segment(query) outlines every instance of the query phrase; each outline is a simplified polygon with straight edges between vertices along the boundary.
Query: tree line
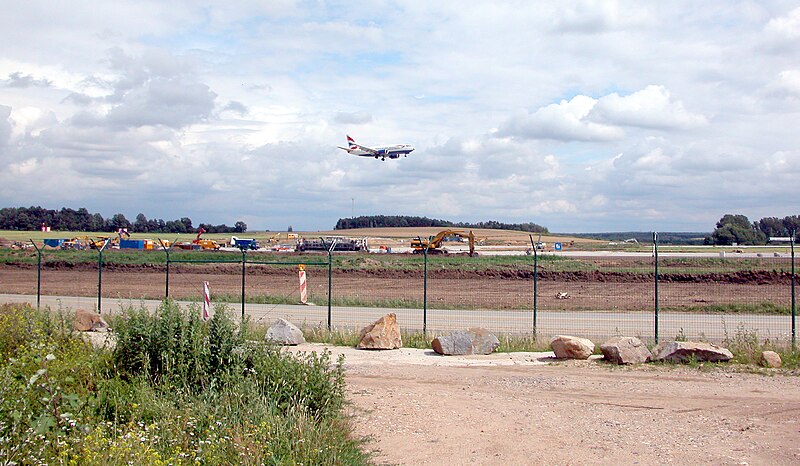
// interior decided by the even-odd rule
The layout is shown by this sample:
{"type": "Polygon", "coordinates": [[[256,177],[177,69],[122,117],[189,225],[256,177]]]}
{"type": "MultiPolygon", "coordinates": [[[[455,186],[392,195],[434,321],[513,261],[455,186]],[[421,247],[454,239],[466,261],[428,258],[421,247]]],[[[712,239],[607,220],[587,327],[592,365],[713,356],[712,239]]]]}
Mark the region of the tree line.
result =
{"type": "Polygon", "coordinates": [[[155,233],[185,233],[196,232],[200,227],[211,233],[244,233],[247,229],[247,225],[241,221],[236,222],[232,228],[226,225],[215,225],[202,223],[195,227],[191,219],[187,217],[166,221],[162,219],[148,219],[143,213],[139,213],[133,222],[129,221],[123,214],[118,213],[106,219],[100,213],[91,213],[85,208],[73,209],[64,207],[59,211],[38,207],[0,208],[0,230],[33,231],[45,226],[57,231],[115,232],[121,229],[126,229],[130,232],[155,233]]]}
{"type": "Polygon", "coordinates": [[[335,230],[342,230],[360,228],[411,227],[428,227],[457,228],[515,230],[536,233],[549,233],[547,228],[534,223],[509,224],[495,221],[489,221],[473,223],[465,222],[458,222],[415,216],[394,216],[375,215],[347,218],[341,218],[336,222],[335,230]]]}
{"type": "Polygon", "coordinates": [[[793,234],[797,236],[800,231],[800,216],[794,215],[782,218],[774,217],[765,217],[756,222],[751,222],[747,216],[739,214],[725,214],[717,223],[715,229],[711,235],[705,239],[706,244],[725,245],[753,245],[766,244],[770,238],[781,237],[789,237],[793,234]]]}

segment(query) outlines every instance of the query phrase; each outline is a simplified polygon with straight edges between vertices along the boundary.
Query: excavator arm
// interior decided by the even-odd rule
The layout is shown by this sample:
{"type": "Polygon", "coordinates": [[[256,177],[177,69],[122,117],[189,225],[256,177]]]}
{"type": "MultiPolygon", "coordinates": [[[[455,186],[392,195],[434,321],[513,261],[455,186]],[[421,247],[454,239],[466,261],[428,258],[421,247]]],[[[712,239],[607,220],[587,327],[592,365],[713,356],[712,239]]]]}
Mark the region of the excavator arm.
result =
{"type": "Polygon", "coordinates": [[[422,252],[427,248],[429,252],[440,253],[442,252],[441,245],[444,239],[451,236],[455,236],[468,239],[470,257],[475,254],[475,237],[473,231],[466,232],[455,230],[443,230],[428,240],[419,238],[411,240],[411,245],[416,253],[422,252]]]}

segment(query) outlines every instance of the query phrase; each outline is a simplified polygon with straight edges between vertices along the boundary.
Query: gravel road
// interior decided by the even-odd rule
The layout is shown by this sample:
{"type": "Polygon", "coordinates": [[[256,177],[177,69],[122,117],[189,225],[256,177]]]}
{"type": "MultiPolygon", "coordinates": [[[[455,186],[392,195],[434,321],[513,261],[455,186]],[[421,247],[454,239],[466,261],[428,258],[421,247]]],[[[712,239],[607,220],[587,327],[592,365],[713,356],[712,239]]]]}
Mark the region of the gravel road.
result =
{"type": "MultiPolygon", "coordinates": [[[[777,372],[749,373],[733,367],[692,367],[651,365],[632,368],[612,366],[596,361],[553,361],[550,353],[523,353],[462,357],[443,357],[424,350],[405,349],[379,352],[333,347],[333,354],[345,353],[349,396],[357,434],[374,438],[367,446],[376,451],[375,461],[380,464],[710,464],[800,464],[800,377],[777,372]]],[[[308,344],[292,350],[320,351],[324,345],[308,344]]]]}

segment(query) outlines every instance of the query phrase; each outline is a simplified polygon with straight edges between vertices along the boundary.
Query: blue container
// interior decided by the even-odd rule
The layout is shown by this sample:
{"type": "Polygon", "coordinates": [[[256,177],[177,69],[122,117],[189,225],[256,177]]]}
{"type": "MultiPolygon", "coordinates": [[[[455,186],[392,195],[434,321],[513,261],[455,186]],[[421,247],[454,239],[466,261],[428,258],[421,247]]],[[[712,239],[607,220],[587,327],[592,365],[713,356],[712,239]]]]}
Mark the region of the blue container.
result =
{"type": "Polygon", "coordinates": [[[55,248],[58,248],[67,240],[63,239],[44,239],[43,241],[45,246],[47,246],[55,248]]]}
{"type": "Polygon", "coordinates": [[[119,249],[132,249],[143,250],[145,246],[145,240],[136,240],[124,239],[120,240],[119,249]]]}

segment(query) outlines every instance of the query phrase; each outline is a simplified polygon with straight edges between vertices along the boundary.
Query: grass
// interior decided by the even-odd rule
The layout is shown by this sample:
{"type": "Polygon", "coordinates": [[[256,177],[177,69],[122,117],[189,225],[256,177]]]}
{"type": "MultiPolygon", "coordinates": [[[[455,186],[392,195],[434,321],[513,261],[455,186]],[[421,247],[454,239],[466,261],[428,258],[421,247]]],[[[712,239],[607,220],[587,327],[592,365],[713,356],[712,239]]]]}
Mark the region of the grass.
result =
{"type": "Polygon", "coordinates": [[[270,346],[248,344],[249,326],[237,326],[221,307],[207,324],[197,319],[197,309],[183,309],[167,301],[152,315],[133,307],[113,322],[118,341],[115,350],[91,347],[73,332],[69,313],[38,311],[26,306],[0,305],[0,464],[63,464],[112,465],[135,464],[153,465],[228,464],[368,464],[368,459],[342,411],[344,400],[343,361],[331,361],[329,353],[292,355],[270,346]]]}
{"type": "Polygon", "coordinates": [[[671,306],[661,306],[660,310],[666,312],[675,312],[680,313],[685,312],[715,314],[743,314],[766,315],[791,315],[791,308],[788,306],[783,306],[770,302],[765,301],[756,303],[737,303],[715,304],[699,304],[687,305],[679,307],[671,306]]]}

